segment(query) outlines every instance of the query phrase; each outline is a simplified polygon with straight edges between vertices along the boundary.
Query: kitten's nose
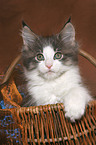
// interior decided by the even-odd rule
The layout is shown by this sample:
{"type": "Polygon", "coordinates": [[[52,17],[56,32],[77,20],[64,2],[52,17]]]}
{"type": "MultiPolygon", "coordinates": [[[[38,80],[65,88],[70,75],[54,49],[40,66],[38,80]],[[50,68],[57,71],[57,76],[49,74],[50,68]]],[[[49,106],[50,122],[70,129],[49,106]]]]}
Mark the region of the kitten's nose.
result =
{"type": "Polygon", "coordinates": [[[46,65],[46,66],[49,70],[52,66],[53,65],[46,65]]]}

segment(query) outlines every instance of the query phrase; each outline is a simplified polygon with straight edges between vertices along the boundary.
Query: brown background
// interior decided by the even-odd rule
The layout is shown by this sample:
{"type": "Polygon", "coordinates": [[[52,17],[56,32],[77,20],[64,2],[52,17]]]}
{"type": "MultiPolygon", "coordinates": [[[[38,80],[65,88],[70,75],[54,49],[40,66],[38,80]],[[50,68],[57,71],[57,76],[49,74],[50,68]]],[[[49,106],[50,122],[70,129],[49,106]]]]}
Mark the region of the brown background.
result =
{"type": "MultiPolygon", "coordinates": [[[[19,53],[21,51],[22,43],[22,39],[20,35],[20,31],[22,27],[21,23],[23,19],[26,22],[34,32],[41,35],[50,35],[50,34],[59,32],[60,30],[71,15],[72,19],[72,22],[75,27],[76,31],[76,37],[79,42],[81,48],[89,53],[96,58],[96,0],[81,0],[69,0],[71,1],[65,0],[13,0],[0,0],[0,73],[2,74],[3,70],[4,72],[10,64],[19,53]]],[[[79,57],[79,63],[81,72],[84,78],[87,85],[91,91],[93,95],[96,95],[96,68],[95,68],[86,60],[80,56],[79,57]]]]}

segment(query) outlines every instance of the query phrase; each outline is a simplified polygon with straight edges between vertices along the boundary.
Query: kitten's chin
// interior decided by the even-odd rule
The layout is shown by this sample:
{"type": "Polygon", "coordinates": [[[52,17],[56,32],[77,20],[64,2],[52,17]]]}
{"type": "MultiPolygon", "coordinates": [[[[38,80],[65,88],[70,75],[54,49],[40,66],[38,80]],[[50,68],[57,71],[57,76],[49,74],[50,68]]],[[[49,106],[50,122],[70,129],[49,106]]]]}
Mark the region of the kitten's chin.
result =
{"type": "Polygon", "coordinates": [[[52,80],[58,77],[59,76],[56,72],[50,71],[48,72],[47,72],[43,74],[42,75],[43,78],[48,80],[52,80]]]}

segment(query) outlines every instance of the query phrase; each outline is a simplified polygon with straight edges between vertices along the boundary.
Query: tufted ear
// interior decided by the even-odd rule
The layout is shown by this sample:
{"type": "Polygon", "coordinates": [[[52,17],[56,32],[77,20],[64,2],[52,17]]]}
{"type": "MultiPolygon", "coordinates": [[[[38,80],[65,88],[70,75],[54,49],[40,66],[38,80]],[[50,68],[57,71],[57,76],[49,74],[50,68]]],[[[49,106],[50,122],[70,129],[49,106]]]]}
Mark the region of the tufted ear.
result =
{"type": "Polygon", "coordinates": [[[32,44],[36,39],[37,38],[39,37],[34,33],[32,31],[25,23],[26,22],[22,21],[23,28],[22,29],[22,35],[21,33],[23,40],[23,42],[26,47],[29,46],[31,45],[29,44],[32,44]]]}
{"type": "Polygon", "coordinates": [[[66,43],[70,42],[70,44],[74,44],[75,40],[75,30],[73,25],[69,22],[67,23],[66,24],[63,28],[59,34],[60,38],[61,36],[62,41],[64,41],[66,43]]]}

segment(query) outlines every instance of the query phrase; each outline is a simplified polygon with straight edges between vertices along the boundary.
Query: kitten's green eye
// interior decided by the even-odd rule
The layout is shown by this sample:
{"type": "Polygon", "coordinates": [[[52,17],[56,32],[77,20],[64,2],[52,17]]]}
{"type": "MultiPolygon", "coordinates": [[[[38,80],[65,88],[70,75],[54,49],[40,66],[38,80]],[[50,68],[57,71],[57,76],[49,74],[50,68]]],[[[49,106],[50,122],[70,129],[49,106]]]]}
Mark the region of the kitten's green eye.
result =
{"type": "Polygon", "coordinates": [[[44,59],[44,58],[43,54],[38,54],[36,58],[38,61],[43,61],[44,59]]]}
{"type": "Polygon", "coordinates": [[[58,60],[62,59],[63,55],[62,56],[61,52],[57,52],[56,54],[55,52],[54,59],[60,59],[58,60]]]}

